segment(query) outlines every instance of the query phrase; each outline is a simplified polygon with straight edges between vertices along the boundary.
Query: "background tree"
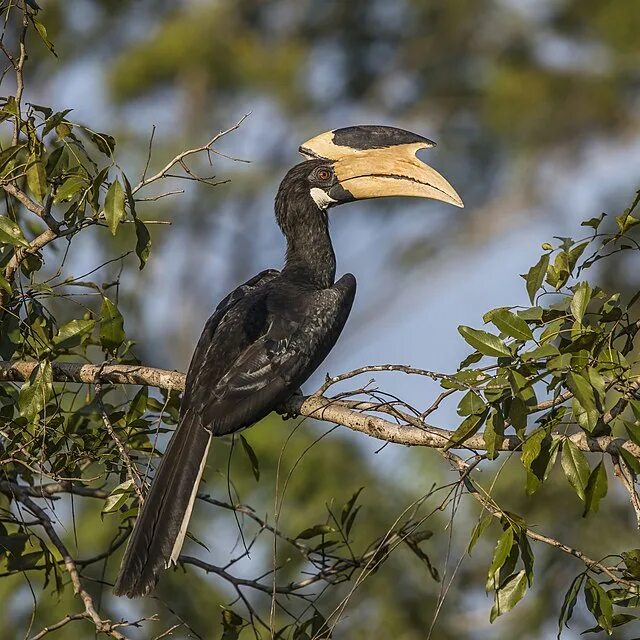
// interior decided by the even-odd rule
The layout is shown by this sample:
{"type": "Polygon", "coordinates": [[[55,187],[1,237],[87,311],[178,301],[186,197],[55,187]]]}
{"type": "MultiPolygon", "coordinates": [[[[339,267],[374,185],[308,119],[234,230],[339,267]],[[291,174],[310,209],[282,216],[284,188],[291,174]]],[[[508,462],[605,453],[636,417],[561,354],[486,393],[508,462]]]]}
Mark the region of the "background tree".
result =
{"type": "MultiPolygon", "coordinates": [[[[592,219],[577,238],[579,211],[596,214],[603,191],[570,198],[569,239],[554,240],[525,279],[531,301],[517,313],[501,308],[486,315],[495,336],[462,327],[463,337],[476,351],[454,375],[386,366],[325,383],[320,392],[339,396],[328,405],[315,398],[282,409],[326,422],[291,426],[273,417],[235,441],[217,444],[192,533],[210,549],[188,548],[183,568],[163,579],[155,599],[133,604],[110,598],[109,589],[154,450],[176,419],[182,376],[140,368],[139,362],[182,368],[210,307],[235,281],[281,259],[269,211],[275,186],[299,139],[338,124],[375,119],[425,131],[437,128],[448,149],[438,160],[463,181],[469,215],[416,227],[397,207],[380,209],[377,237],[363,232],[356,215],[340,229],[350,244],[354,231],[381,250],[366,265],[376,307],[361,306],[352,323],[378,341],[382,323],[420,315],[414,301],[419,280],[448,264],[454,244],[492,240],[503,227],[534,208],[557,210],[552,186],[568,189],[570,162],[589,175],[591,150],[605,148],[609,158],[634,156],[628,136],[637,120],[636,3],[553,3],[533,14],[504,3],[332,3],[225,3],[52,3],[44,12],[5,2],[2,181],[2,354],[4,379],[27,381],[2,385],[2,601],[7,620],[0,637],[38,636],[60,623],[60,632],[153,637],[175,626],[174,634],[268,636],[268,626],[287,637],[369,637],[372,633],[417,638],[433,627],[439,638],[554,635],[558,617],[572,610],[570,595],[581,593],[574,627],[619,625],[637,590],[634,522],[637,414],[633,295],[612,296],[638,285],[627,265],[637,261],[633,207],[616,218],[592,219]],[[439,449],[403,451],[349,436],[333,422],[392,441],[439,449]],[[500,617],[484,631],[490,605],[483,599],[485,581],[502,614],[531,588],[517,615],[500,617]],[[252,107],[255,111],[235,136],[204,134],[252,107]],[[106,111],[92,71],[106,72],[116,106],[106,111]],[[257,169],[226,161],[219,153],[258,160],[257,169]],[[480,542],[470,558],[464,553],[472,530],[480,542]],[[387,275],[391,269],[407,285],[403,296],[387,275]],[[233,190],[209,188],[231,176],[233,190]],[[150,144],[149,121],[162,125],[150,144]],[[180,201],[163,194],[187,187],[180,201]],[[231,606],[215,614],[211,602],[231,606]],[[381,301],[396,314],[379,312],[381,301]],[[608,434],[625,437],[624,448],[608,434]]],[[[617,160],[611,211],[623,202],[625,163],[617,160]]],[[[498,290],[499,304],[524,303],[527,297],[498,290]]],[[[383,348],[356,363],[385,361],[383,348]]],[[[429,301],[444,322],[462,322],[429,301]]]]}

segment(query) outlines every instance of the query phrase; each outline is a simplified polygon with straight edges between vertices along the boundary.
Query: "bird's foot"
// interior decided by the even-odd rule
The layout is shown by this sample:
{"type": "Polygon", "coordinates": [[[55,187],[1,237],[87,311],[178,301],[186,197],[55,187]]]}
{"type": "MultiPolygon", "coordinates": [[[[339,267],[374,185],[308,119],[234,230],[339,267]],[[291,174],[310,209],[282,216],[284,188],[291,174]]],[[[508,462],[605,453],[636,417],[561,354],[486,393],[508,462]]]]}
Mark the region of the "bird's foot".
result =
{"type": "Polygon", "coordinates": [[[289,401],[297,397],[302,397],[303,393],[301,388],[297,388],[291,395],[287,401],[285,401],[284,406],[278,409],[278,412],[284,420],[294,419],[298,417],[298,413],[289,409],[291,408],[287,406],[289,401]]]}

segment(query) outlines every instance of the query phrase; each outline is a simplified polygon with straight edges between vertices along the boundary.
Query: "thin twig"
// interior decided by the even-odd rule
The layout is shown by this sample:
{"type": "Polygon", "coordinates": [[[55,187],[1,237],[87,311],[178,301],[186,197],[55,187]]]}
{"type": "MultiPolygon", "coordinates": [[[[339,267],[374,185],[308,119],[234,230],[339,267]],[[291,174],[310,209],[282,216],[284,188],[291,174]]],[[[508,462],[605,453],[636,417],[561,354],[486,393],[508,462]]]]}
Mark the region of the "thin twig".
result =
{"type": "Polygon", "coordinates": [[[51,542],[61,555],[74,588],[74,593],[82,599],[85,609],[85,614],[93,621],[96,631],[104,633],[118,640],[126,640],[126,636],[115,630],[114,626],[111,621],[102,619],[96,611],[91,595],[83,588],[77,568],[76,563],[55,530],[50,518],[42,508],[37,505],[19,485],[13,483],[12,494],[15,499],[22,504],[38,519],[39,523],[45,530],[51,542]]]}
{"type": "Polygon", "coordinates": [[[148,178],[146,176],[146,169],[141,180],[136,186],[132,188],[132,194],[134,195],[143,188],[155,182],[168,176],[171,169],[177,164],[183,163],[184,159],[195,154],[208,151],[218,140],[239,128],[249,114],[245,114],[235,125],[225,130],[220,132],[214,136],[204,145],[183,151],[170,160],[162,169],[152,176],[148,178]]]}
{"type": "Polygon", "coordinates": [[[104,425],[111,438],[115,442],[125,464],[129,478],[137,495],[141,506],[144,502],[144,495],[141,489],[143,482],[142,477],[133,463],[125,447],[115,431],[107,414],[101,398],[102,386],[100,382],[95,382],[95,391],[104,425]]]}

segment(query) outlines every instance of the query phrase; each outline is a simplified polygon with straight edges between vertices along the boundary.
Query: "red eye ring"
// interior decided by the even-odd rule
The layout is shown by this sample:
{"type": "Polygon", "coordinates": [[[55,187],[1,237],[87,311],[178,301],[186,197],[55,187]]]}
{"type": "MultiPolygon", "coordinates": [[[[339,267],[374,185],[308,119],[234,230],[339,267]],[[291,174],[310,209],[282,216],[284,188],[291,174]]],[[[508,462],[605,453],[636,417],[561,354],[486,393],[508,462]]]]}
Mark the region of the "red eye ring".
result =
{"type": "Polygon", "coordinates": [[[330,179],[331,175],[330,171],[327,169],[321,169],[317,171],[317,176],[320,180],[325,181],[330,179]]]}

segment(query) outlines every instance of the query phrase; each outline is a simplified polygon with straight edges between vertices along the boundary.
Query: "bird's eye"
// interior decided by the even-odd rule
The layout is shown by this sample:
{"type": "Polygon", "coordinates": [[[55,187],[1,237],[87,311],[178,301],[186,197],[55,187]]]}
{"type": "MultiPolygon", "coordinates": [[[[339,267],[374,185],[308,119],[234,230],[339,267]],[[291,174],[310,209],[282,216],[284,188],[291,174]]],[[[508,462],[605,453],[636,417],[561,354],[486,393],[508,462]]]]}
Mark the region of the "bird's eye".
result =
{"type": "Polygon", "coordinates": [[[331,173],[329,169],[325,168],[319,168],[316,172],[316,177],[321,181],[328,181],[331,177],[331,173]]]}

